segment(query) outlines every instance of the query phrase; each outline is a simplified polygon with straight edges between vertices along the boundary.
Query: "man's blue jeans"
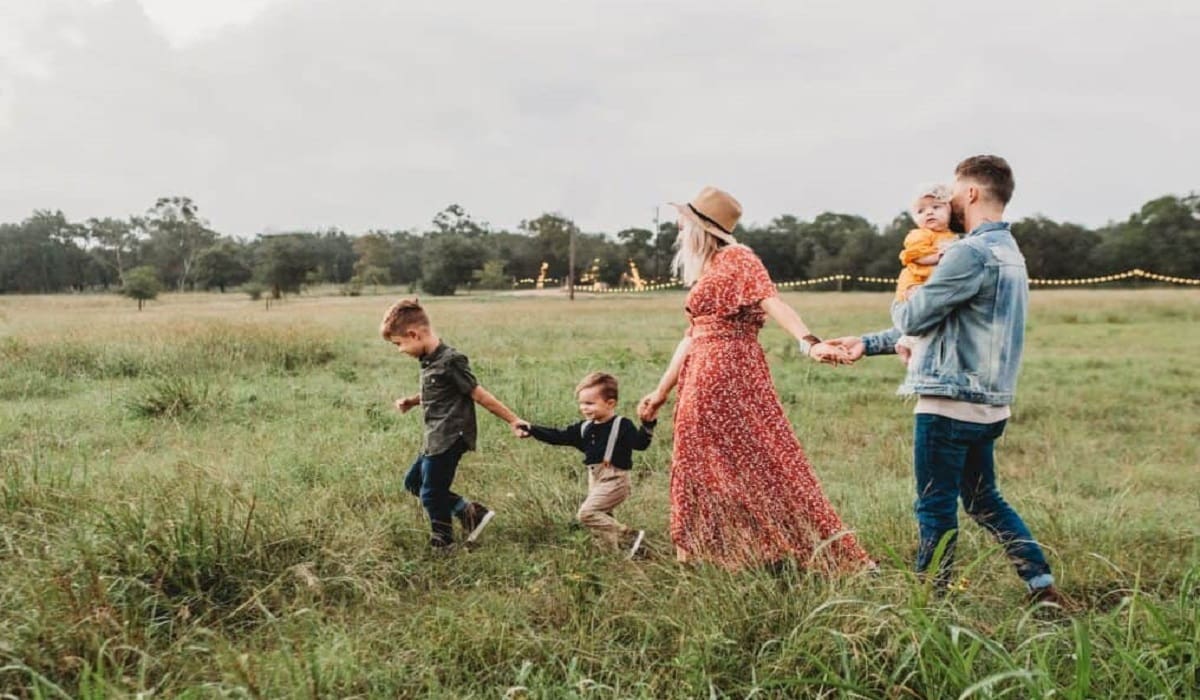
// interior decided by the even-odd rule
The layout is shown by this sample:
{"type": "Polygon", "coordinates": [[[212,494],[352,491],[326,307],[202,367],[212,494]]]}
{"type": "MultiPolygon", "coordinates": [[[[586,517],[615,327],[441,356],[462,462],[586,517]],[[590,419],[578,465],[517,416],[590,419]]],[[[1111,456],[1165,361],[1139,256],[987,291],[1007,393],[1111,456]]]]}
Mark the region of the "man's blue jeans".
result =
{"type": "Polygon", "coordinates": [[[460,440],[449,449],[436,455],[420,454],[410,468],[404,480],[405,489],[419,498],[429,517],[432,530],[432,545],[450,545],[453,540],[452,515],[466,507],[468,501],[450,490],[460,460],[466,450],[464,443],[460,440]]]}
{"type": "Polygon", "coordinates": [[[1005,501],[997,488],[993,449],[995,440],[1003,433],[1007,421],[985,424],[962,421],[934,414],[916,414],[914,440],[914,460],[917,494],[915,507],[920,539],[916,568],[920,573],[928,570],[941,539],[951,533],[941,558],[937,581],[941,586],[949,582],[958,522],[957,515],[959,496],[967,513],[1001,543],[1020,576],[1032,590],[1053,584],[1053,578],[1043,553],[1020,516],[1005,501]]]}

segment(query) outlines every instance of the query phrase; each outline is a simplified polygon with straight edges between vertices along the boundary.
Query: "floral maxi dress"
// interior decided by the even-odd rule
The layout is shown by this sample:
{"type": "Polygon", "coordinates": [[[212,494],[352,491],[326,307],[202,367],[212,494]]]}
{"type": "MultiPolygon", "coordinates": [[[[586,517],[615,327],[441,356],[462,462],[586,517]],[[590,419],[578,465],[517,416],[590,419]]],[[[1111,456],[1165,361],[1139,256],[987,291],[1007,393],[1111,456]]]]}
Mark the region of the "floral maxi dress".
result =
{"type": "Polygon", "coordinates": [[[671,477],[671,535],[680,561],[709,561],[731,569],[792,559],[809,568],[827,573],[857,571],[872,561],[844,525],[825,495],[792,429],[774,387],[764,352],[757,338],[766,316],[759,303],[777,293],[759,258],[746,246],[734,245],[719,249],[686,299],[692,345],[680,371],[674,423],[674,447],[671,477]]]}

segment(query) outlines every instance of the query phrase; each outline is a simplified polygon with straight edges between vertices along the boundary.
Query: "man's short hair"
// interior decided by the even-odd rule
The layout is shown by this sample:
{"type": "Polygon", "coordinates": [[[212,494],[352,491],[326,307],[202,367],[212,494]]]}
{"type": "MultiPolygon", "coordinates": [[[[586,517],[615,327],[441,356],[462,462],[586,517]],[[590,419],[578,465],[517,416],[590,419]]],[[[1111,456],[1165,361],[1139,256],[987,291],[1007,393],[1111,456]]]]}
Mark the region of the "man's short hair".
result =
{"type": "Polygon", "coordinates": [[[592,372],[585,376],[576,387],[575,391],[576,395],[589,388],[598,386],[601,387],[601,395],[603,399],[608,400],[608,399],[617,400],[619,395],[618,388],[618,381],[613,375],[600,372],[592,372]]]}
{"type": "Polygon", "coordinates": [[[981,185],[987,196],[1003,205],[1007,205],[1011,199],[1015,186],[1014,176],[1011,168],[1004,158],[993,155],[976,155],[968,158],[960,162],[955,170],[956,177],[970,179],[981,185]]]}
{"type": "Polygon", "coordinates": [[[418,300],[419,299],[402,299],[391,306],[385,315],[381,325],[381,335],[386,340],[390,340],[391,336],[402,335],[411,328],[418,327],[430,327],[430,319],[418,300]]]}

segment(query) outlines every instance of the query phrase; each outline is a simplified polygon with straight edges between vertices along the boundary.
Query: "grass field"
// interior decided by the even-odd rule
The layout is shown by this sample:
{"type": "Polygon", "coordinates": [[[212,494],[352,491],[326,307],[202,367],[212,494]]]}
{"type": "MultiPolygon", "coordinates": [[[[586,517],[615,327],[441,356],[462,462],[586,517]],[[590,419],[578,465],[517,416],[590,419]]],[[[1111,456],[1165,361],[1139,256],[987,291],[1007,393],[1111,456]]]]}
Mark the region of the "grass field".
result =
{"type": "MultiPolygon", "coordinates": [[[[762,336],[782,400],[833,502],[884,566],[882,577],[826,580],[802,574],[680,569],[667,548],[669,419],[635,470],[635,492],[620,516],[648,529],[658,555],[630,563],[596,552],[571,521],[586,480],[574,453],[508,437],[506,426],[481,411],[481,450],[465,458],[456,485],[500,512],[479,549],[448,559],[430,558],[423,512],[400,482],[420,443],[420,415],[392,412],[389,401],[416,389],[418,367],[377,338],[377,323],[392,297],[301,297],[266,310],[240,296],[170,295],[138,312],[130,301],[107,296],[0,297],[0,689],[15,697],[436,697],[441,698],[954,697],[1200,697],[1200,294],[1188,290],[1035,291],[1019,399],[999,453],[1002,487],[1047,548],[1061,587],[1085,606],[1071,616],[1023,608],[1021,584],[993,543],[965,518],[959,558],[967,589],[938,600],[906,571],[916,537],[911,512],[911,407],[893,395],[902,370],[893,357],[835,370],[802,360],[776,327],[762,336]]],[[[442,336],[469,355],[482,383],[526,418],[553,425],[575,419],[572,388],[585,371],[605,368],[622,378],[624,414],[656,381],[684,328],[681,293],[593,299],[470,297],[428,301],[442,336]]],[[[818,333],[830,335],[884,328],[888,294],[787,294],[818,333]]]]}

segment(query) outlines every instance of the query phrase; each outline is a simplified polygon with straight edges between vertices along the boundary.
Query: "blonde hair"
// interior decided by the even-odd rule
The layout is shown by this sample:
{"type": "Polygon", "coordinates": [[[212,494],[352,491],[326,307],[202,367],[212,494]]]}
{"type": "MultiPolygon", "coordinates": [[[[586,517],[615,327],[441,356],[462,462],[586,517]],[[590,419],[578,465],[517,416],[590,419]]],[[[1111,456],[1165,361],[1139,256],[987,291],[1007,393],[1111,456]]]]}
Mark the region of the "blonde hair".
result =
{"type": "Polygon", "coordinates": [[[390,340],[392,336],[402,335],[411,327],[430,327],[430,319],[418,299],[402,299],[389,308],[382,321],[380,331],[384,340],[390,340]]]}
{"type": "Polygon", "coordinates": [[[718,239],[707,232],[698,218],[688,212],[680,209],[679,231],[675,244],[676,252],[672,265],[673,270],[686,286],[690,286],[696,282],[707,262],[720,246],[718,239]]]}
{"type": "Polygon", "coordinates": [[[941,183],[923,184],[918,188],[917,192],[910,205],[909,214],[915,218],[918,207],[921,201],[926,198],[930,198],[938,202],[947,203],[952,199],[952,191],[950,187],[941,183]]]}

